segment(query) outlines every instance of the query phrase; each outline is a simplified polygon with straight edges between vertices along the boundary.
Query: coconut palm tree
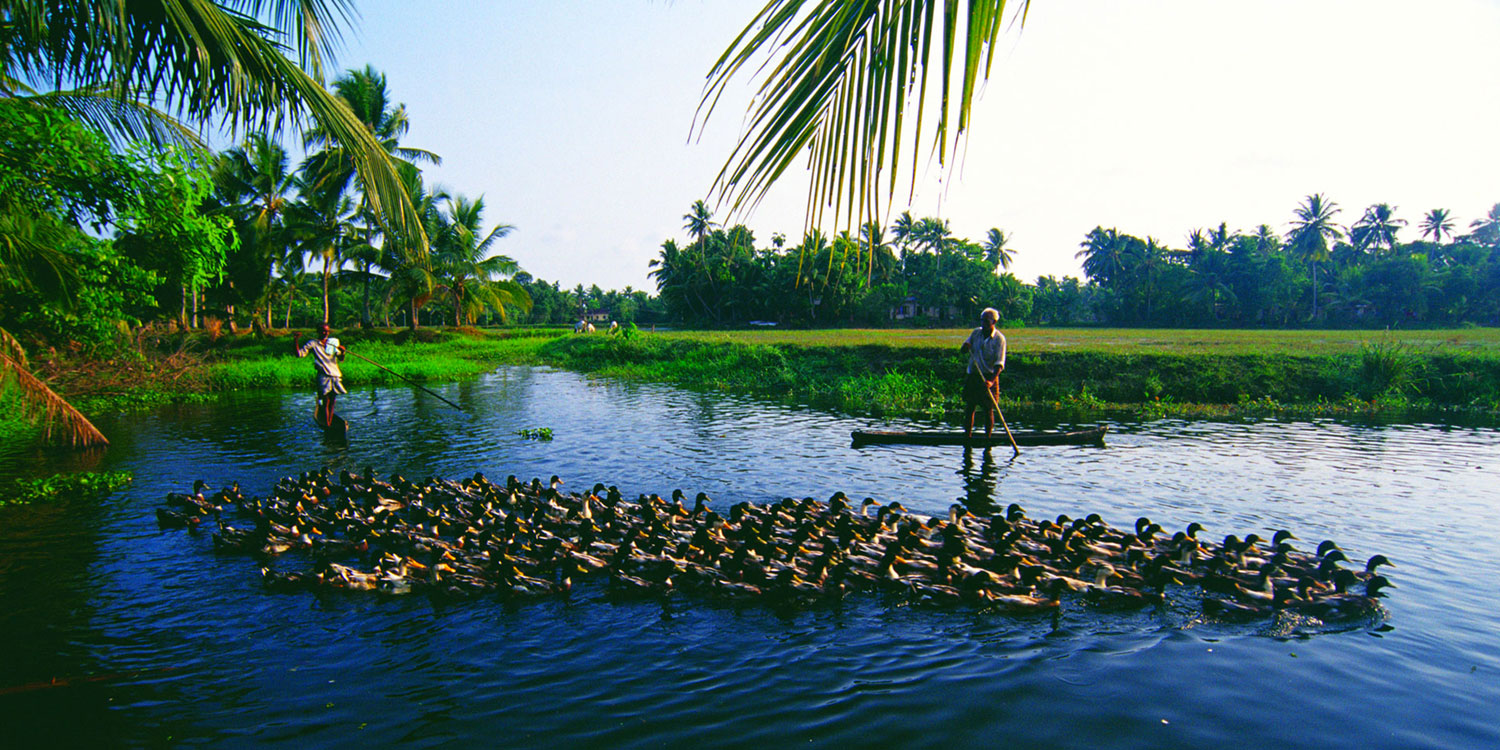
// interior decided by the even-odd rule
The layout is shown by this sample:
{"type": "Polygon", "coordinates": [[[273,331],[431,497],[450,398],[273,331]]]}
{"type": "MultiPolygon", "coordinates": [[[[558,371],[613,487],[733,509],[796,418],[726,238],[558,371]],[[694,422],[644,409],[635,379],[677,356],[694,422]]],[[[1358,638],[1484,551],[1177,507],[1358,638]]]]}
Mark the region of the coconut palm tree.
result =
{"type": "Polygon", "coordinates": [[[1489,211],[1485,217],[1471,222],[1471,230],[1470,237],[1477,242],[1484,245],[1493,246],[1500,245],[1500,203],[1496,203],[1489,211]]]}
{"type": "Polygon", "coordinates": [[[1125,247],[1118,230],[1114,228],[1106,230],[1101,227],[1096,226],[1080,245],[1081,249],[1074,257],[1083,259],[1083,269],[1086,276],[1102,285],[1106,285],[1121,276],[1125,266],[1123,255],[1125,247]]]}
{"type": "Polygon", "coordinates": [[[706,235],[720,225],[712,220],[712,213],[703,200],[694,201],[689,212],[683,216],[685,223],[684,227],[693,238],[695,243],[701,243],[706,235]]]}
{"type": "Polygon", "coordinates": [[[1335,202],[1329,201],[1320,193],[1307,196],[1294,213],[1296,217],[1287,236],[1290,247],[1310,265],[1312,277],[1312,287],[1311,318],[1316,319],[1319,289],[1317,281],[1318,264],[1330,259],[1329,242],[1343,238],[1343,231],[1332,219],[1340,210],[1335,202]]]}
{"type": "Polygon", "coordinates": [[[253,133],[239,146],[226,150],[219,155],[214,174],[218,200],[223,204],[222,210],[232,215],[239,229],[241,252],[256,258],[258,272],[264,272],[258,291],[246,290],[242,292],[256,304],[255,317],[259,321],[263,311],[265,328],[271,328],[270,283],[275,266],[287,254],[289,243],[285,231],[285,214],[295,188],[294,176],[290,170],[287,152],[279,143],[260,133],[253,133]]]}
{"type": "Polygon", "coordinates": [[[903,257],[911,246],[915,243],[917,228],[917,223],[909,211],[903,211],[892,225],[892,239],[900,250],[903,257]]]}
{"type": "Polygon", "coordinates": [[[494,310],[503,322],[507,319],[505,305],[512,305],[528,312],[532,306],[530,297],[522,286],[507,278],[520,271],[517,262],[505,255],[489,255],[495,243],[515,230],[512,224],[498,224],[487,233],[482,232],[485,205],[482,196],[471,201],[460,195],[448,198],[440,232],[434,240],[433,269],[438,281],[437,290],[451,300],[454,310],[454,326],[471,323],[486,309],[494,310]]]}
{"type": "Polygon", "coordinates": [[[988,231],[985,241],[981,244],[985,251],[986,260],[1004,270],[1008,270],[1013,262],[1015,251],[1007,246],[1009,238],[1001,229],[992,228],[988,231]]]}
{"type": "MultiPolygon", "coordinates": [[[[400,145],[400,139],[409,131],[410,123],[403,104],[391,104],[385,75],[370,66],[360,69],[351,69],[334,81],[332,87],[338,99],[345,104],[399,169],[415,168],[418,163],[441,165],[441,158],[434,152],[400,145]]],[[[304,147],[313,153],[308,160],[312,172],[320,177],[319,188],[345,190],[353,186],[363,195],[369,191],[356,168],[351,149],[338,134],[320,124],[308,130],[304,138],[304,147]]],[[[361,198],[362,207],[370,202],[367,198],[361,198]]]]}
{"type": "Polygon", "coordinates": [[[346,250],[361,243],[361,234],[353,224],[359,212],[354,202],[337,187],[309,168],[310,162],[305,164],[296,179],[298,198],[287,207],[287,234],[294,240],[297,251],[322,260],[322,322],[329,324],[331,284],[335,271],[342,267],[346,250]]]}
{"type": "Polygon", "coordinates": [[[1394,208],[1385,202],[1368,206],[1362,218],[1350,227],[1350,237],[1356,247],[1361,250],[1384,247],[1388,251],[1393,251],[1396,243],[1396,234],[1400,227],[1406,225],[1407,221],[1394,218],[1394,208]]]}
{"type": "MultiPolygon", "coordinates": [[[[420,238],[411,233],[386,229],[383,238],[379,266],[390,274],[383,302],[389,325],[388,312],[392,304],[398,301],[406,306],[408,327],[413,330],[420,326],[419,311],[436,293],[439,281],[435,273],[430,253],[423,252],[420,238]]],[[[408,193],[416,197],[417,211],[423,219],[425,237],[433,237],[443,232],[442,204],[450,198],[444,190],[425,188],[420,172],[414,169],[403,169],[402,178],[408,193]]]]}
{"type": "Polygon", "coordinates": [[[948,221],[935,217],[927,217],[920,220],[916,225],[914,239],[916,243],[932,253],[940,253],[948,248],[954,240],[948,221]]]}
{"type": "Polygon", "coordinates": [[[862,225],[860,231],[861,240],[869,254],[869,266],[867,270],[867,283],[887,283],[899,273],[899,262],[890,243],[886,241],[884,230],[877,221],[868,221],[862,225]]]}
{"type": "Polygon", "coordinates": [[[1448,209],[1439,208],[1430,210],[1425,216],[1419,227],[1423,237],[1429,237],[1434,243],[1441,243],[1446,238],[1451,239],[1453,235],[1454,223],[1448,209]]]}

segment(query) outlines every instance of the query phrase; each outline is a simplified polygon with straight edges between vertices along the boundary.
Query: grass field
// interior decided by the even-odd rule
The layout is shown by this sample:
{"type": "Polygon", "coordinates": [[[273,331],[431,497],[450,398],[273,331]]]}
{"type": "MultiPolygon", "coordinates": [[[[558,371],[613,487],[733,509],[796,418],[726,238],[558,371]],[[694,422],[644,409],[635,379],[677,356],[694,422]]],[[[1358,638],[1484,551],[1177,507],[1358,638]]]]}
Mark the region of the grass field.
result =
{"type": "MultiPolygon", "coordinates": [[[[1396,346],[1419,352],[1462,352],[1500,358],[1500,328],[1374,331],[1364,330],[1309,330],[1020,328],[1003,330],[1011,352],[1095,352],[1125,354],[1322,355],[1359,354],[1367,346],[1396,346]]],[[[953,329],[756,330],[723,332],[664,332],[656,335],[669,339],[710,342],[723,341],[748,344],[812,347],[874,346],[928,349],[957,348],[972,329],[953,329]]]]}
{"type": "MultiPolygon", "coordinates": [[[[1149,414],[1193,416],[1245,413],[1299,415],[1456,412],[1486,417],[1500,410],[1500,330],[1479,328],[1435,331],[1285,331],[1095,329],[1009,329],[1008,367],[1001,381],[1004,405],[1090,411],[1127,409],[1149,414]]],[[[711,331],[645,333],[630,340],[568,336],[549,341],[538,353],[547,363],[611,377],[672,383],[690,388],[761,395],[849,412],[951,418],[961,409],[956,388],[965,363],[957,348],[969,329],[923,330],[711,331]]]]}

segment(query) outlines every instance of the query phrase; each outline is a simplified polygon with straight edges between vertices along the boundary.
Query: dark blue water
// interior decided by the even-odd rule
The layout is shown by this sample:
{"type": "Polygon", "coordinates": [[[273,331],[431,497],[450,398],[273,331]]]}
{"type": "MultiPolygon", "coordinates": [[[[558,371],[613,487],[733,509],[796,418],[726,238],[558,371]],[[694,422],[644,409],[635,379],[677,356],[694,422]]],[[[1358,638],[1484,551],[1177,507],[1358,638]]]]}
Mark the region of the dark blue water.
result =
{"type": "Polygon", "coordinates": [[[665,746],[1108,747],[1500,747],[1500,431],[1435,425],[1367,426],[1332,422],[1117,424],[1107,448],[1055,447],[965,455],[954,448],[849,448],[848,432],[870,422],[661,387],[591,382],[571,373],[509,367],[485,378],[437,389],[466,408],[462,414],[408,389],[361,390],[340,401],[353,429],[348,443],[330,443],[309,426],[311,394],[266,394],[99,420],[115,444],[100,459],[3,457],[0,474],[78,467],[132,470],[135,484],[107,502],[0,508],[0,746],[67,745],[660,747],[665,746]],[[208,537],[158,529],[153,513],[165,492],[185,490],[196,477],[262,494],[279,477],[323,466],[360,469],[408,475],[563,476],[575,490],[603,481],[627,492],[706,491],[717,505],[844,492],[902,502],[917,512],[943,512],[952,501],[1022,503],[1033,517],[1096,512],[1120,527],[1145,514],[1172,530],[1200,520],[1212,536],[1291,529],[1309,546],[1331,537],[1357,560],[1381,552],[1396,562],[1384,618],[1328,628],[1283,621],[1233,625],[1202,621],[1194,589],[1176,590],[1161,609],[1119,614],[1066,605],[1060,616],[1021,617],[851,598],[838,605],[792,610],[691,599],[621,602],[581,585],[570,599],[528,602],[265,592],[253,559],[214,554],[208,537]],[[525,441],[512,433],[530,427],[551,427],[552,442],[525,441]]]}

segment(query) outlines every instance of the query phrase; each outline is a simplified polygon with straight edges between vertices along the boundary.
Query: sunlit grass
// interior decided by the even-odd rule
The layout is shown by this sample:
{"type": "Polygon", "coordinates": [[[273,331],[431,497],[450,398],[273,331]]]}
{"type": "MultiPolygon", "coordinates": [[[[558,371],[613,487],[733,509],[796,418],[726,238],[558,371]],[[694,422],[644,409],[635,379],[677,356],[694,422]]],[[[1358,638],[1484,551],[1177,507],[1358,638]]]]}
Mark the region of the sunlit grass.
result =
{"type": "MultiPolygon", "coordinates": [[[[1416,350],[1442,350],[1500,357],[1500,328],[1477,328],[1418,330],[1303,330],[1019,328],[1002,330],[1012,352],[1097,352],[1155,354],[1186,354],[1190,353],[1319,355],[1358,354],[1363,346],[1400,344],[1416,350]]],[[[893,329],[678,331],[655,334],[666,339],[816,347],[848,347],[871,346],[929,349],[958,348],[971,329],[893,329]]]]}

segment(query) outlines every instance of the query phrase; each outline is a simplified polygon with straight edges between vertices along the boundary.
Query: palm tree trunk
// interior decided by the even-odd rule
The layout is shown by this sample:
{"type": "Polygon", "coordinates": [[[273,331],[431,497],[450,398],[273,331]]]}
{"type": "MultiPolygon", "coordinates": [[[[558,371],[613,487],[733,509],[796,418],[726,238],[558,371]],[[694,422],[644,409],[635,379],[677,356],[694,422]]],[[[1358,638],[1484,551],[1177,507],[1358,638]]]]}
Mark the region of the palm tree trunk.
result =
{"type": "Polygon", "coordinates": [[[1317,264],[1315,260],[1311,265],[1312,267],[1312,289],[1311,312],[1310,320],[1315,320],[1317,315],[1318,288],[1317,279],[1317,264]]]}
{"type": "Polygon", "coordinates": [[[322,322],[326,323],[330,322],[329,289],[330,272],[329,259],[325,258],[325,262],[322,282],[323,300],[323,309],[322,322]]]}
{"type": "Polygon", "coordinates": [[[372,323],[370,315],[370,282],[369,275],[370,263],[366,262],[364,266],[363,291],[363,304],[361,318],[361,323],[362,327],[367,329],[371,327],[372,323]]]}

